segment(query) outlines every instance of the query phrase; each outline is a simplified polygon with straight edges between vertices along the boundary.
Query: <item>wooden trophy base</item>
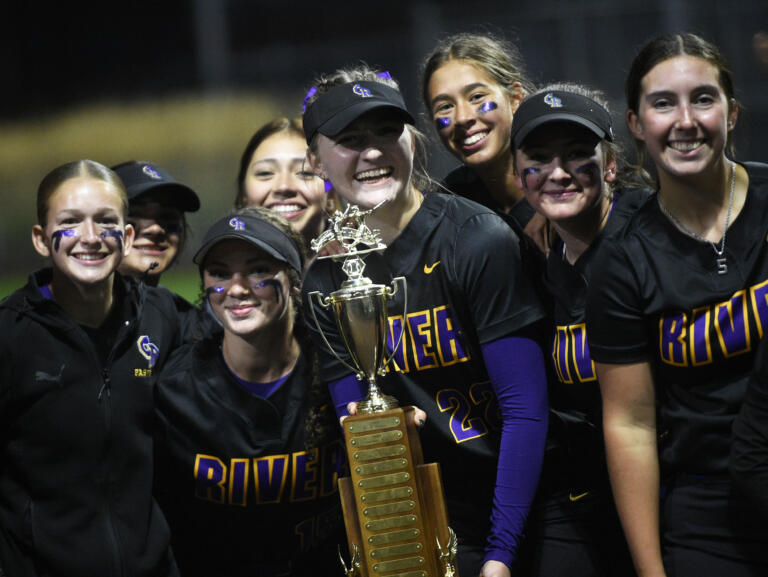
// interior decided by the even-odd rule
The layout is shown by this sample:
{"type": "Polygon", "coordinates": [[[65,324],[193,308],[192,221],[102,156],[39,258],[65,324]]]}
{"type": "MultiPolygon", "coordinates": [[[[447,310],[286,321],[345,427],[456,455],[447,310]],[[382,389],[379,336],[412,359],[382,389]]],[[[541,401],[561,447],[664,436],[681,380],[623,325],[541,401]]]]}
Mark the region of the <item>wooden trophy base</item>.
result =
{"type": "MultiPolygon", "coordinates": [[[[354,551],[359,550],[359,576],[364,577],[431,577],[458,576],[452,557],[450,568],[445,564],[456,541],[449,528],[439,463],[424,464],[418,431],[413,421],[413,407],[393,409],[378,413],[348,417],[343,424],[351,476],[338,481],[350,553],[354,557],[354,551]]],[[[347,575],[355,575],[353,567],[347,575]]]]}

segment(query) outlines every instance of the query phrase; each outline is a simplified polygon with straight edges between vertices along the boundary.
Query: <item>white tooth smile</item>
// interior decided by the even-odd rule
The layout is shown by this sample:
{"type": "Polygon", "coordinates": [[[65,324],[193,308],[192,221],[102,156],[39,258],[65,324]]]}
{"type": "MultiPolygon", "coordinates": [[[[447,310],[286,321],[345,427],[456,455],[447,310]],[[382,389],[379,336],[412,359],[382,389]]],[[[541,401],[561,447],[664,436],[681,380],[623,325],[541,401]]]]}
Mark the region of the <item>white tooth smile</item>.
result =
{"type": "Polygon", "coordinates": [[[284,204],[282,205],[275,205],[270,207],[270,210],[277,213],[289,213],[298,212],[304,208],[296,204],[284,204]]]}
{"type": "Polygon", "coordinates": [[[354,178],[359,181],[368,181],[377,180],[389,176],[392,172],[392,168],[377,168],[379,169],[374,169],[360,172],[355,174],[354,178]]]}
{"type": "Polygon", "coordinates": [[[487,134],[487,132],[479,132],[463,140],[463,145],[468,146],[476,143],[483,139],[487,134]]]}
{"type": "Polygon", "coordinates": [[[99,254],[90,253],[86,253],[84,254],[80,254],[74,255],[77,259],[82,260],[88,261],[97,260],[104,258],[103,255],[99,254]]]}
{"type": "Polygon", "coordinates": [[[698,140],[691,142],[682,142],[678,141],[674,142],[670,142],[669,146],[677,151],[686,152],[694,150],[703,144],[703,140],[698,140]]]}

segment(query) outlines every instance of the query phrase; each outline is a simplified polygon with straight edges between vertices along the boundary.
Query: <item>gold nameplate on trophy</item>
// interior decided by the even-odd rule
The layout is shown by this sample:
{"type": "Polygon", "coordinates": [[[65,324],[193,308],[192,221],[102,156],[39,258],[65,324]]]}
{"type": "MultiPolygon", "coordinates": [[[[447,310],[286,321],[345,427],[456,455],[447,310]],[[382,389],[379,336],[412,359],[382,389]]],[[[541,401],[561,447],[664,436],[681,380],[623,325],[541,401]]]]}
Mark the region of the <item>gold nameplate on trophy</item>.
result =
{"type": "Polygon", "coordinates": [[[385,457],[390,457],[405,454],[406,450],[406,446],[401,444],[399,445],[393,445],[376,449],[356,451],[353,455],[356,461],[370,461],[385,457]]]}
{"type": "MultiPolygon", "coordinates": [[[[364,223],[365,212],[350,204],[343,213],[338,211],[333,215],[330,228],[311,244],[317,252],[332,240],[339,242],[346,253],[319,258],[344,259],[343,269],[348,277],[340,289],[325,297],[318,292],[309,293],[310,307],[317,328],[328,349],[347,367],[368,384],[368,395],[358,406],[358,414],[345,419],[343,425],[351,476],[338,480],[351,558],[349,566],[341,559],[347,577],[458,577],[455,566],[456,538],[449,526],[438,463],[424,464],[418,432],[414,423],[413,407],[400,408],[393,397],[382,394],[376,381],[392,358],[385,362],[384,355],[388,323],[387,302],[396,294],[398,281],[405,295],[406,283],[402,276],[393,280],[392,287],[374,284],[362,274],[365,266],[360,255],[386,248],[381,242],[377,231],[370,230],[364,223]],[[341,339],[352,363],[338,357],[328,342],[317,319],[312,299],[325,309],[331,310],[341,339]],[[360,243],[370,248],[358,251],[360,243]]],[[[394,347],[395,352],[400,344],[399,340],[394,347]]]]}

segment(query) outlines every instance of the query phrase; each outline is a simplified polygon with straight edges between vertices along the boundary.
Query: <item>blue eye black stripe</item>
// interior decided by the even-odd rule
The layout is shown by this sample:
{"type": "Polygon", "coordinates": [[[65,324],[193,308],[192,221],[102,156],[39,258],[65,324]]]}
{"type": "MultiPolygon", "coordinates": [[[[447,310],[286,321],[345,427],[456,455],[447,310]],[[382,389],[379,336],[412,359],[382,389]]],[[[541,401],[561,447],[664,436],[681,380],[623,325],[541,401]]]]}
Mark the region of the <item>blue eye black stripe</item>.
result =
{"type": "Polygon", "coordinates": [[[498,108],[497,102],[489,101],[482,104],[482,105],[478,107],[478,113],[484,114],[498,108]]]}
{"type": "Polygon", "coordinates": [[[109,229],[102,232],[100,236],[105,239],[111,237],[116,239],[118,243],[119,250],[122,251],[123,247],[123,238],[124,234],[123,231],[114,229],[109,229]]]}
{"type": "Polygon", "coordinates": [[[62,229],[53,232],[51,236],[53,243],[54,250],[58,252],[60,247],[61,238],[65,236],[68,237],[76,237],[79,235],[75,229],[62,229]]]}

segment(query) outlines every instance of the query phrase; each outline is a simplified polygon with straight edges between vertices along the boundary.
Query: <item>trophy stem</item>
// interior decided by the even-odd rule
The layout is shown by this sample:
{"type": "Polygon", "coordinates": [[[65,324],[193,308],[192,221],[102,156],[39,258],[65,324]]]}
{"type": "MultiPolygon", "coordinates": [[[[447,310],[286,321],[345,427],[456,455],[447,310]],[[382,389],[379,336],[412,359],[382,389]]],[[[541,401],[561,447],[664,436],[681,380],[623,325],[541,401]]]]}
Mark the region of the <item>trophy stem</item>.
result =
{"type": "Polygon", "coordinates": [[[392,396],[383,394],[375,381],[369,381],[368,384],[369,385],[368,394],[363,400],[358,403],[358,414],[368,414],[381,412],[399,407],[398,401],[392,396]]]}

